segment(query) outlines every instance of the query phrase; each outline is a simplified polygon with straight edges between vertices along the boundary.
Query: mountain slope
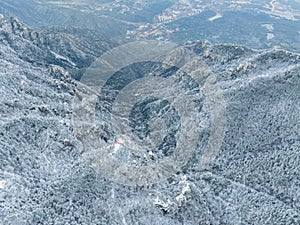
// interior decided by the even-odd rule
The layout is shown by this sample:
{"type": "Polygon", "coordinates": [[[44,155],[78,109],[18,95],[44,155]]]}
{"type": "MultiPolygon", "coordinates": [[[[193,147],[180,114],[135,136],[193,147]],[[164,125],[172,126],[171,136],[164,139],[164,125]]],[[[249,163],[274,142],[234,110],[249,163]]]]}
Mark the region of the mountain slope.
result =
{"type": "Polygon", "coordinates": [[[63,27],[70,27],[85,28],[95,30],[100,30],[104,33],[108,34],[112,38],[116,38],[125,34],[128,29],[132,29],[133,25],[124,21],[116,19],[112,17],[103,16],[97,13],[98,12],[97,8],[99,4],[107,2],[108,1],[90,1],[87,5],[85,1],[78,3],[77,7],[73,2],[65,1],[51,2],[43,0],[44,1],[35,1],[37,0],[29,1],[25,0],[9,1],[3,0],[0,5],[0,13],[18,17],[28,24],[35,27],[46,27],[50,26],[63,27]],[[96,5],[94,10],[90,10],[89,4],[96,5]]]}
{"type": "Polygon", "coordinates": [[[33,29],[27,26],[14,17],[7,18],[0,14],[0,37],[2,42],[9,46],[17,52],[19,58],[37,64],[53,64],[62,66],[72,72],[72,76],[80,76],[81,70],[89,66],[96,58],[115,45],[107,38],[99,32],[81,29],[71,28],[66,29],[56,28],[44,30],[38,29],[33,29]]]}
{"type": "MultiPolygon", "coordinates": [[[[188,43],[183,46],[199,56],[216,76],[216,82],[212,83],[213,87],[220,87],[226,103],[226,132],[220,151],[216,158],[206,170],[200,170],[199,160],[210,129],[210,123],[202,124],[207,128],[199,140],[199,145],[189,163],[170,178],[149,186],[133,187],[123,185],[113,182],[99,174],[83,158],[79,144],[72,131],[71,120],[77,83],[72,78],[67,70],[77,67],[76,60],[67,54],[73,49],[85,63],[85,55],[97,56],[94,50],[86,47],[63,49],[61,44],[44,43],[43,33],[28,32],[21,25],[17,28],[13,19],[4,19],[7,23],[1,22],[0,63],[0,102],[1,106],[0,131],[0,214],[4,224],[266,224],[299,224],[300,206],[299,185],[300,173],[299,160],[300,138],[299,134],[300,106],[300,55],[282,51],[255,51],[242,46],[222,45],[212,45],[206,42],[188,43]],[[55,57],[58,53],[65,58],[55,57]]],[[[129,69],[149,73],[153,67],[141,64],[129,69]]],[[[57,36],[75,43],[77,39],[72,37],[58,31],[57,36]]],[[[156,67],[155,73],[166,72],[156,67]]],[[[120,81],[112,79],[112,85],[120,81]]],[[[178,56],[185,53],[178,50],[178,56]]],[[[170,76],[170,71],[162,76],[170,76]]],[[[199,101],[199,111],[203,107],[199,101]]],[[[101,123],[109,122],[104,119],[101,123]]]]}

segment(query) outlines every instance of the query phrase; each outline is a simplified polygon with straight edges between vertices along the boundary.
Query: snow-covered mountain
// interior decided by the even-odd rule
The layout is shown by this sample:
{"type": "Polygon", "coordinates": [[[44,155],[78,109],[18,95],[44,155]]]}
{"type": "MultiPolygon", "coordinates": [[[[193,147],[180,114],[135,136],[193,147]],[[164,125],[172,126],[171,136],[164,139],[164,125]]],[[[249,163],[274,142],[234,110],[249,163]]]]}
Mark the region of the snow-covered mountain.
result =
{"type": "MultiPolygon", "coordinates": [[[[0,187],[0,216],[3,224],[267,224],[299,224],[300,204],[299,180],[300,176],[299,152],[300,146],[299,126],[300,114],[300,55],[279,50],[259,51],[236,45],[212,45],[205,41],[187,43],[181,46],[197,55],[206,66],[203,72],[208,78],[213,74],[215,80],[211,81],[211,90],[217,88],[222,94],[226,111],[226,124],[223,141],[218,154],[204,171],[199,164],[203,148],[209,139],[209,134],[218,130],[212,128],[209,116],[199,117],[199,129],[204,127],[193,155],[185,166],[168,178],[156,183],[143,186],[128,186],[117,183],[98,173],[90,163],[83,157],[78,139],[73,132],[72,119],[74,98],[79,98],[78,83],[72,77],[74,71],[87,66],[97,57],[113,46],[104,37],[89,31],[71,30],[36,30],[25,25],[14,18],[1,17],[0,30],[0,187]],[[207,123],[201,123],[202,118],[208,118],[207,123]]],[[[140,63],[121,70],[126,74],[137,72],[150,76],[154,65],[140,63]]],[[[176,70],[163,70],[154,64],[156,74],[162,77],[178,76],[180,81],[190,79],[176,70]]],[[[106,142],[113,145],[109,138],[113,138],[113,132],[105,127],[95,127],[97,131],[111,132],[106,142]]],[[[202,101],[197,102],[199,111],[204,111],[206,96],[204,92],[202,101]]],[[[175,60],[186,53],[180,49],[174,56],[175,60]]],[[[113,86],[121,80],[112,80],[107,84],[113,86]]],[[[192,91],[194,87],[187,85],[186,89],[192,91]]],[[[152,110],[151,103],[145,110],[152,110]]],[[[139,117],[133,123],[140,124],[139,117]]],[[[103,123],[109,122],[103,117],[103,123]]]]}
{"type": "Polygon", "coordinates": [[[59,65],[72,72],[72,76],[79,76],[85,68],[89,66],[96,58],[115,45],[115,44],[102,34],[98,32],[89,30],[70,28],[63,29],[63,28],[34,29],[29,27],[14,17],[5,17],[0,14],[0,34],[2,43],[10,47],[15,51],[19,58],[23,59],[28,62],[31,62],[37,65],[59,65]]]}

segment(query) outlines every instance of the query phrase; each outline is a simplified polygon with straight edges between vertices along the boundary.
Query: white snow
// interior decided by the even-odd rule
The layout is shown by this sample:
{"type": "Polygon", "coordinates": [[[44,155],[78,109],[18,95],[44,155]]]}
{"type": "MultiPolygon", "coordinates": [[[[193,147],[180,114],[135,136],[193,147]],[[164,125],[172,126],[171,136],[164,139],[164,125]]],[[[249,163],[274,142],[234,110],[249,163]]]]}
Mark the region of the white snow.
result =
{"type": "Polygon", "coordinates": [[[272,33],[267,33],[267,40],[270,40],[274,38],[276,36],[272,33]]]}
{"type": "Polygon", "coordinates": [[[67,61],[68,62],[74,66],[75,66],[77,65],[65,57],[56,53],[52,51],[51,52],[57,59],[61,59],[67,61]]]}
{"type": "Polygon", "coordinates": [[[114,145],[118,145],[122,147],[122,145],[134,150],[140,150],[140,146],[133,140],[132,139],[132,138],[126,135],[122,134],[117,137],[117,142],[121,143],[121,146],[120,144],[116,144],[114,145]]]}
{"type": "Polygon", "coordinates": [[[154,204],[167,211],[170,209],[170,205],[172,204],[170,200],[168,198],[167,202],[166,202],[162,200],[157,196],[155,200],[154,199],[154,204]]]}
{"type": "Polygon", "coordinates": [[[272,0],[270,3],[271,7],[272,7],[271,11],[274,12],[275,10],[275,5],[276,1],[274,0],[272,0]]]}
{"type": "Polygon", "coordinates": [[[118,152],[122,147],[122,145],[118,143],[114,143],[114,151],[113,152],[114,154],[118,152]]]}
{"type": "Polygon", "coordinates": [[[262,24],[261,26],[265,28],[270,32],[271,32],[275,29],[274,28],[273,24],[262,24]]]}
{"type": "Polygon", "coordinates": [[[238,1],[235,3],[240,4],[251,4],[251,1],[238,1]]]}
{"type": "Polygon", "coordinates": [[[185,176],[187,175],[183,176],[180,182],[179,183],[179,184],[183,184],[182,192],[176,197],[175,198],[176,200],[179,204],[180,205],[187,200],[186,198],[186,194],[191,192],[191,190],[189,182],[187,180],[187,176],[185,176]]]}
{"type": "Polygon", "coordinates": [[[3,189],[5,187],[6,181],[4,180],[0,180],[0,189],[3,189]]]}
{"type": "Polygon", "coordinates": [[[215,20],[216,20],[220,18],[222,18],[222,14],[218,13],[216,13],[216,15],[208,19],[208,21],[213,22],[215,20]]]}

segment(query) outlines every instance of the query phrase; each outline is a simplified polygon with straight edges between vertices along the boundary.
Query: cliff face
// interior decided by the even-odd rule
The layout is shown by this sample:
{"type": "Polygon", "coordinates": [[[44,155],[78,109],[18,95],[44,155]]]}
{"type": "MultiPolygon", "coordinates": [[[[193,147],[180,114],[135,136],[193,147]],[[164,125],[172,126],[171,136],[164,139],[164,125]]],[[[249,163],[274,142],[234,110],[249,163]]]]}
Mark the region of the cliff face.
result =
{"type": "MultiPolygon", "coordinates": [[[[256,51],[240,46],[219,45],[215,46],[205,42],[190,43],[183,46],[196,54],[206,65],[215,78],[211,88],[218,87],[223,96],[226,113],[226,123],[223,140],[218,153],[213,161],[204,171],[200,169],[199,158],[212,130],[210,116],[202,115],[208,123],[198,124],[204,127],[193,156],[183,168],[168,178],[147,186],[135,187],[119,184],[100,174],[85,160],[78,141],[72,131],[71,120],[77,83],[70,75],[74,69],[86,67],[97,57],[110,48],[109,44],[91,33],[82,37],[77,30],[50,31],[34,30],[24,25],[15,19],[1,17],[0,29],[0,113],[0,185],[1,209],[0,214],[5,224],[170,224],[298,224],[300,211],[299,179],[300,175],[299,151],[300,147],[299,127],[300,115],[300,56],[285,51],[256,51]]],[[[164,69],[159,65],[142,63],[123,69],[123,74],[150,74],[147,70],[163,77],[169,77],[178,72],[164,69]]],[[[167,105],[162,104],[154,105],[149,103],[139,104],[133,121],[140,133],[147,132],[137,126],[144,123],[139,120],[148,119],[139,112],[158,111],[167,105]]],[[[113,133],[106,126],[101,130],[111,135],[107,137],[106,144],[113,144],[113,133]]],[[[173,152],[162,151],[169,146],[170,140],[166,140],[159,157],[164,158],[173,152]]],[[[117,88],[119,80],[112,79],[110,85],[117,88]]],[[[106,118],[99,115],[101,125],[107,123],[106,118]]],[[[185,90],[193,91],[193,85],[185,85],[185,90]]],[[[114,155],[118,159],[124,160],[121,155],[114,155]]],[[[199,111],[204,110],[199,101],[199,111]]],[[[177,124],[170,124],[172,130],[177,124]]]]}

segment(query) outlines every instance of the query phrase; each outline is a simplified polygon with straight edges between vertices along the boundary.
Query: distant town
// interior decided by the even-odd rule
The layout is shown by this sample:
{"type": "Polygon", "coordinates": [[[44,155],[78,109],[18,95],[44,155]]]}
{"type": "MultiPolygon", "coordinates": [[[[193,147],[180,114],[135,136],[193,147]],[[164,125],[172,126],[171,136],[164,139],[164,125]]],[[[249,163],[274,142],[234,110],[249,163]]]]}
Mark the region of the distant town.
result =
{"type": "MultiPolygon", "coordinates": [[[[126,36],[127,39],[141,39],[148,38],[160,40],[168,40],[170,35],[171,34],[180,30],[180,26],[170,30],[166,25],[179,19],[186,17],[190,17],[201,13],[206,10],[211,10],[215,12],[215,15],[207,19],[211,22],[216,20],[222,18],[222,10],[225,8],[235,10],[245,8],[245,6],[260,12],[276,17],[284,18],[290,20],[298,20],[300,17],[300,12],[284,5],[272,0],[267,4],[262,3],[260,4],[253,4],[251,0],[237,0],[227,1],[221,0],[217,2],[202,0],[180,0],[174,2],[171,7],[168,7],[159,14],[154,17],[152,22],[144,23],[136,23],[136,29],[127,31],[126,36]]],[[[134,6],[128,7],[129,1],[119,0],[114,1],[116,2],[104,4],[98,9],[101,10],[107,10],[111,12],[115,11],[122,14],[129,13],[134,14],[140,11],[142,11],[145,5],[145,1],[135,1],[134,6]]],[[[267,38],[273,38],[271,34],[267,38]]]]}
{"type": "MultiPolygon", "coordinates": [[[[123,0],[117,0],[104,3],[96,3],[93,1],[88,0],[79,2],[76,0],[64,1],[51,1],[51,4],[58,5],[65,8],[70,8],[79,7],[81,11],[92,13],[101,16],[106,16],[119,19],[121,21],[130,25],[134,25],[134,29],[127,30],[126,35],[126,39],[143,39],[148,38],[160,40],[168,40],[172,33],[180,31],[181,27],[170,28],[169,24],[177,20],[187,17],[191,17],[207,10],[210,10],[216,14],[209,18],[208,21],[212,22],[222,18],[222,11],[227,10],[243,10],[248,9],[267,14],[273,17],[283,18],[289,20],[300,20],[300,11],[277,1],[273,0],[266,4],[262,0],[261,4],[252,0],[233,0],[229,1],[225,0],[216,1],[200,0],[181,0],[159,1],[153,1],[137,0],[133,1],[123,0]],[[129,15],[133,16],[142,12],[144,12],[148,5],[153,3],[162,4],[169,1],[170,6],[165,8],[148,22],[140,21],[130,21],[122,18],[122,14],[124,18],[129,15]]],[[[271,39],[275,37],[270,33],[267,38],[271,39]]]]}

